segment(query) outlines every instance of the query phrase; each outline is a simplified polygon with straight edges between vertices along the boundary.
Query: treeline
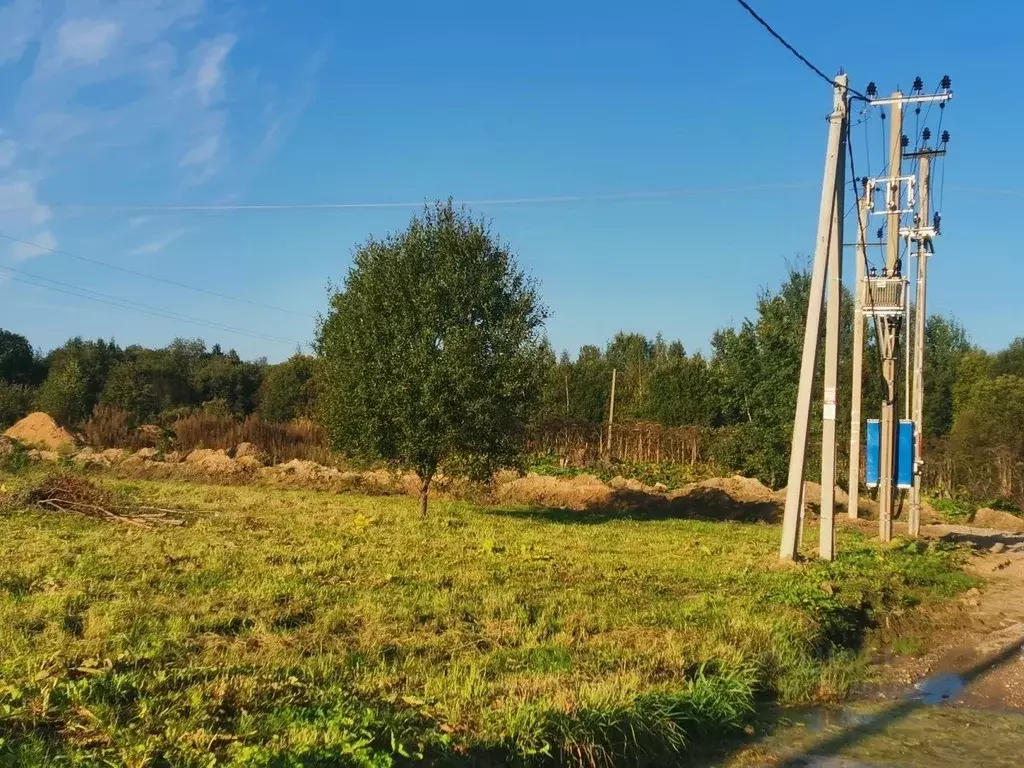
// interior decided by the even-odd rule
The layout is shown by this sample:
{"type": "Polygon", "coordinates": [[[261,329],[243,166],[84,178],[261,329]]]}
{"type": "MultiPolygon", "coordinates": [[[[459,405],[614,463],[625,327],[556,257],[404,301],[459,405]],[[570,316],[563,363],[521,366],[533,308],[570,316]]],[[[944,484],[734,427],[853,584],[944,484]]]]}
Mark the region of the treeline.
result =
{"type": "MultiPolygon", "coordinates": [[[[578,443],[599,442],[608,416],[613,368],[616,372],[615,421],[626,424],[643,455],[712,460],[722,468],[758,477],[776,487],[785,482],[809,286],[808,272],[793,269],[779,288],[761,292],[752,315],[737,326],[714,333],[708,355],[688,352],[682,342],[620,332],[605,346],[584,345],[575,357],[547,348],[544,363],[545,386],[534,420],[534,445],[557,445],[562,434],[578,443]],[[688,432],[665,434],[665,450],[652,440],[659,427],[689,427],[688,432]],[[639,430],[637,423],[655,425],[655,429],[639,430]]],[[[235,353],[195,340],[177,340],[163,349],[120,347],[113,342],[75,339],[43,356],[21,336],[0,330],[0,423],[9,423],[33,409],[44,410],[65,424],[80,424],[98,405],[122,409],[139,423],[171,424],[184,416],[203,413],[239,419],[254,415],[272,422],[316,417],[317,359],[300,353],[280,364],[243,360],[235,353]]],[[[994,354],[973,346],[965,329],[953,319],[930,315],[926,322],[925,434],[929,456],[927,480],[934,486],[979,497],[1024,497],[1024,336],[994,354]]],[[[851,312],[843,312],[839,438],[843,456],[848,439],[852,328],[851,312]]],[[[882,396],[876,345],[869,328],[866,355],[863,417],[875,417],[882,396]]],[[[599,445],[577,445],[589,457],[600,454],[599,445]]],[[[821,413],[821,386],[815,386],[814,413],[821,413]]],[[[816,471],[816,451],[810,451],[810,471],[816,471]]]]}
{"type": "Polygon", "coordinates": [[[183,417],[202,413],[217,416],[241,418],[256,414],[269,421],[287,421],[315,416],[314,358],[299,353],[283,363],[271,365],[264,360],[243,361],[233,349],[225,352],[216,343],[211,349],[201,340],[178,339],[160,350],[137,346],[119,347],[114,341],[73,339],[44,355],[33,349],[25,337],[0,329],[0,424],[9,424],[33,410],[45,411],[64,425],[77,426],[89,417],[97,406],[115,408],[130,414],[137,423],[170,424],[183,417]]]}

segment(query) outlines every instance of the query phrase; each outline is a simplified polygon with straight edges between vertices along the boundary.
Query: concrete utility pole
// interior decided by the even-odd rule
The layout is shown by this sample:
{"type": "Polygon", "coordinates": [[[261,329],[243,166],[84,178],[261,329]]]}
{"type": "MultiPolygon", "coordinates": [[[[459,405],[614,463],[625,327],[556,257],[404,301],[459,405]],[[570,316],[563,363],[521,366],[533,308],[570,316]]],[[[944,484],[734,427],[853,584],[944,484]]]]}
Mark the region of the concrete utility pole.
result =
{"type": "MultiPolygon", "coordinates": [[[[839,362],[840,321],[842,282],[843,230],[845,211],[844,195],[845,187],[845,163],[840,163],[836,180],[836,202],[833,207],[829,250],[824,373],[824,383],[821,470],[821,495],[819,541],[819,554],[822,559],[833,560],[835,553],[835,519],[836,429],[839,362]]],[[[840,151],[845,154],[845,134],[840,151]]]]}
{"type": "Polygon", "coordinates": [[[866,235],[870,207],[866,188],[859,200],[856,257],[856,281],[854,293],[854,317],[852,362],[851,407],[848,494],[848,518],[857,520],[859,513],[861,415],[865,318],[863,312],[862,299],[863,295],[862,286],[866,277],[867,252],[866,235]]]}
{"type": "Polygon", "coordinates": [[[925,334],[927,313],[926,300],[928,260],[932,247],[932,238],[936,234],[931,225],[931,158],[934,152],[925,152],[920,155],[919,169],[921,184],[919,209],[915,223],[915,233],[917,249],[916,325],[914,341],[913,412],[912,418],[915,424],[915,465],[909,522],[909,534],[916,538],[920,531],[921,473],[923,462],[923,419],[925,334]]]}
{"type": "MultiPolygon", "coordinates": [[[[780,558],[793,560],[798,556],[806,452],[813,381],[817,358],[817,347],[826,274],[830,266],[839,264],[838,257],[832,258],[831,251],[842,248],[841,224],[844,213],[843,204],[845,157],[849,114],[848,76],[840,75],[835,78],[834,108],[829,120],[829,131],[815,251],[803,345],[801,369],[792,441],[780,558]]],[[[838,317],[838,293],[836,308],[838,317]]],[[[831,545],[828,554],[831,558],[831,545]]]]}
{"type": "MultiPolygon", "coordinates": [[[[884,391],[880,424],[879,499],[879,524],[881,541],[888,542],[892,537],[892,517],[895,501],[894,471],[895,467],[897,372],[896,360],[900,322],[890,315],[877,319],[878,340],[883,352],[882,374],[884,391]]],[[[903,94],[898,90],[891,95],[889,150],[889,179],[886,198],[887,218],[886,268],[889,275],[895,275],[898,270],[900,240],[903,115],[903,94]]]]}
{"type": "Polygon", "coordinates": [[[608,442],[607,449],[610,457],[612,446],[613,427],[614,417],[615,401],[616,387],[617,369],[613,368],[611,388],[608,427],[608,442]]]}

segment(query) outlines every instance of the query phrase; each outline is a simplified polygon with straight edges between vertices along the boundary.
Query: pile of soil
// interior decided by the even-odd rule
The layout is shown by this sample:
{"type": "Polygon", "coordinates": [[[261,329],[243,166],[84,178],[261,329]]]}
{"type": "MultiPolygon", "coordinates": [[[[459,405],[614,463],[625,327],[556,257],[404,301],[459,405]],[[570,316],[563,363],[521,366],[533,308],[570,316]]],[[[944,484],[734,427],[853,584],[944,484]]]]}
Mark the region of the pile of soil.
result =
{"type": "Polygon", "coordinates": [[[201,449],[195,449],[185,458],[185,462],[195,468],[207,473],[215,475],[224,474],[234,474],[241,471],[245,468],[230,458],[225,450],[201,449]]]}
{"type": "Polygon", "coordinates": [[[1005,531],[1016,532],[1024,532],[1024,519],[1016,516],[1010,513],[989,508],[980,508],[975,514],[972,520],[972,525],[1005,531]]]}
{"type": "Polygon", "coordinates": [[[4,436],[21,442],[27,446],[49,451],[57,451],[65,447],[74,447],[75,440],[71,433],[57,424],[48,414],[41,412],[35,412],[25,417],[4,432],[4,436]]]}
{"type": "Polygon", "coordinates": [[[584,475],[568,478],[545,476],[530,473],[524,477],[518,478],[497,486],[497,496],[502,502],[582,510],[590,507],[609,505],[613,500],[614,490],[594,475],[584,475]]]}
{"type": "Polygon", "coordinates": [[[668,495],[672,509],[688,516],[727,520],[753,520],[774,521],[779,518],[780,510],[776,494],[758,480],[736,475],[726,478],[713,478],[700,482],[690,484],[668,495]]]}

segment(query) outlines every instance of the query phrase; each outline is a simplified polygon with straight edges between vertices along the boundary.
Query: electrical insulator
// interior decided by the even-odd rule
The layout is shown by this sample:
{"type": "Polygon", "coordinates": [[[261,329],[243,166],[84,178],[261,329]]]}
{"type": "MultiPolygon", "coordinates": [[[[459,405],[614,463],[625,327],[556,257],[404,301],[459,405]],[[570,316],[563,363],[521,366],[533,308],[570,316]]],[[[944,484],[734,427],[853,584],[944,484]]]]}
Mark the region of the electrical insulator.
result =
{"type": "Polygon", "coordinates": [[[869,275],[871,278],[875,278],[877,276],[877,272],[876,267],[872,266],[869,271],[869,275]]]}
{"type": "Polygon", "coordinates": [[[872,81],[867,84],[866,91],[867,96],[872,98],[876,97],[878,92],[876,84],[872,81]]]}
{"type": "Polygon", "coordinates": [[[879,227],[876,233],[876,235],[877,239],[881,240],[883,237],[884,231],[883,233],[883,228],[879,227]]]}
{"type": "Polygon", "coordinates": [[[932,224],[936,235],[940,234],[941,226],[941,215],[937,210],[933,215],[933,220],[932,224]]]}
{"type": "Polygon", "coordinates": [[[884,108],[880,110],[880,117],[881,121],[886,119],[886,114],[884,108]]]}
{"type": "Polygon", "coordinates": [[[929,128],[925,127],[922,132],[922,137],[924,142],[928,142],[931,137],[931,133],[929,128]]]}
{"type": "Polygon", "coordinates": [[[909,143],[909,139],[905,134],[901,136],[901,146],[904,148],[908,147],[909,143]]]}
{"type": "Polygon", "coordinates": [[[882,267],[881,272],[881,276],[884,278],[888,277],[888,271],[886,267],[882,267]]]}
{"type": "Polygon", "coordinates": [[[940,84],[943,89],[947,91],[951,88],[951,79],[949,75],[944,75],[942,79],[940,84]]]}
{"type": "Polygon", "coordinates": [[[941,135],[941,140],[943,144],[948,143],[949,139],[950,139],[950,135],[948,130],[944,130],[941,135]]]}
{"type": "Polygon", "coordinates": [[[923,80],[919,77],[915,77],[913,84],[913,90],[916,92],[921,92],[923,89],[923,80]]]}

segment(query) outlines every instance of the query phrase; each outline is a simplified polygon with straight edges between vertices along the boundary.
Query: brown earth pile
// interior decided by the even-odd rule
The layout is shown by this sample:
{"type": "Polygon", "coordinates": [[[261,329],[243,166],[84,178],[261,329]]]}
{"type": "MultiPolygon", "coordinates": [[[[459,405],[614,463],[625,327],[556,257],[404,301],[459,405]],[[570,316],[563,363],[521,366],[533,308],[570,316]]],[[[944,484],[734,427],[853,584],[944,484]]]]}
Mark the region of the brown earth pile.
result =
{"type": "Polygon", "coordinates": [[[242,471],[243,467],[239,465],[229,457],[224,449],[215,450],[211,449],[195,449],[185,458],[185,462],[195,468],[211,474],[232,474],[242,471]]]}
{"type": "Polygon", "coordinates": [[[524,477],[518,478],[497,486],[497,496],[502,502],[575,509],[580,510],[590,507],[610,504],[613,500],[613,490],[598,478],[592,475],[582,475],[570,478],[563,478],[539,475],[531,473],[524,477]]]}
{"type": "Polygon", "coordinates": [[[71,433],[59,426],[48,414],[41,412],[35,412],[25,417],[4,432],[4,436],[21,442],[28,446],[50,451],[56,451],[66,446],[74,447],[75,440],[71,433]]]}
{"type": "Polygon", "coordinates": [[[1016,516],[1010,513],[989,508],[980,508],[975,514],[972,521],[972,525],[1012,532],[1024,532],[1024,519],[1016,516]]]}

